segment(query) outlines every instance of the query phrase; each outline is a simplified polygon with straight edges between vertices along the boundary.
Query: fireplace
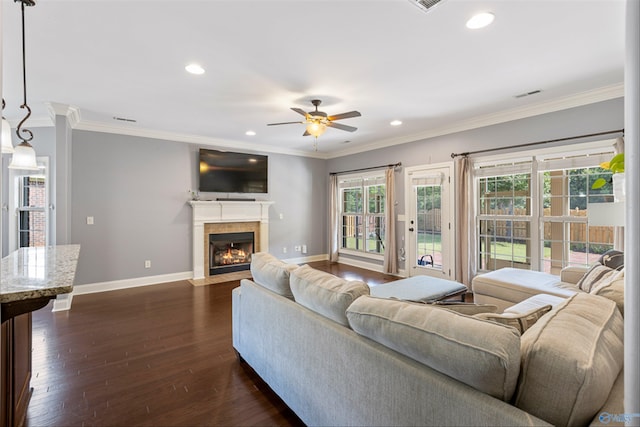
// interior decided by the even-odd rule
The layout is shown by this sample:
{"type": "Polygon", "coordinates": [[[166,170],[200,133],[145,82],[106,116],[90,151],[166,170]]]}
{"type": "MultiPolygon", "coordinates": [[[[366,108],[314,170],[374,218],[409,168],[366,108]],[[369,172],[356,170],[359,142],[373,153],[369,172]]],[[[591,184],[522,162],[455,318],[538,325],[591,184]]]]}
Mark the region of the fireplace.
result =
{"type": "Polygon", "coordinates": [[[230,233],[221,233],[209,234],[209,274],[214,275],[247,270],[250,268],[251,256],[254,252],[254,232],[234,232],[230,233]]]}
{"type": "Polygon", "coordinates": [[[215,234],[249,232],[254,234],[253,252],[264,252],[269,250],[269,208],[275,202],[267,201],[190,201],[193,211],[193,275],[192,284],[197,285],[220,283],[225,280],[238,280],[250,277],[249,270],[234,272],[228,274],[216,274],[212,276],[210,272],[210,245],[209,234],[215,234]]]}

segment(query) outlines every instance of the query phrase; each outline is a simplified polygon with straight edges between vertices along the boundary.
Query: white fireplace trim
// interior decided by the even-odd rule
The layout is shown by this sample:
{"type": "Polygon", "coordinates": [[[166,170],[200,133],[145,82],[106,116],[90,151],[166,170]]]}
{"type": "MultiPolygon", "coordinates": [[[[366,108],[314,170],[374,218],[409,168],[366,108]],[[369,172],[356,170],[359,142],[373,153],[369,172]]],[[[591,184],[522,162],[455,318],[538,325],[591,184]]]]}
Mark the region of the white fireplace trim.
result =
{"type": "Polygon", "coordinates": [[[260,222],[260,241],[257,250],[267,252],[269,248],[269,214],[268,216],[269,207],[275,202],[269,201],[191,201],[189,202],[193,209],[193,234],[192,248],[193,252],[193,279],[203,279],[207,276],[205,275],[204,254],[204,225],[208,223],[260,222]]]}

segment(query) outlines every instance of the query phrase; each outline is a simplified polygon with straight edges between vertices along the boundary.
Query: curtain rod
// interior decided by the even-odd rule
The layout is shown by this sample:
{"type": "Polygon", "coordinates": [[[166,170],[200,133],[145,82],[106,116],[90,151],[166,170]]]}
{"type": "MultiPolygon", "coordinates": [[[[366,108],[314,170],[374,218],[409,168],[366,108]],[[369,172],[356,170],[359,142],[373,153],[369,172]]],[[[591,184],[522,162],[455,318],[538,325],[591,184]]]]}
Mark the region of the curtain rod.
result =
{"type": "Polygon", "coordinates": [[[336,175],[346,173],[356,172],[370,170],[386,168],[394,168],[399,167],[401,166],[401,162],[397,162],[399,163],[370,167],[337,172],[332,172],[328,175],[336,175]]]}
{"type": "Polygon", "coordinates": [[[482,153],[494,151],[498,151],[515,148],[519,148],[558,142],[584,138],[596,136],[600,136],[605,135],[616,133],[624,133],[624,128],[622,129],[609,131],[575,136],[555,139],[528,143],[506,147],[493,148],[473,151],[469,152],[461,153],[452,153],[451,156],[452,159],[456,157],[463,156],[467,156],[482,153]]]}

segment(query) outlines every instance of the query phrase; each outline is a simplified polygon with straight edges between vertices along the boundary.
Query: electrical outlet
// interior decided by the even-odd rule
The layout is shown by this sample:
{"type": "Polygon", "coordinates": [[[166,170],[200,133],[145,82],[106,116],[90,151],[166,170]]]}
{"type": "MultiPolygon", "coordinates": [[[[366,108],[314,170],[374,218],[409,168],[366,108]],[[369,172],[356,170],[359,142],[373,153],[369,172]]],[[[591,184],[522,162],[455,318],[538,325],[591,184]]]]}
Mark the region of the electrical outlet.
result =
{"type": "Polygon", "coordinates": [[[282,252],[286,254],[287,252],[287,247],[283,247],[282,252]]]}
{"type": "Polygon", "coordinates": [[[294,249],[296,252],[300,252],[301,250],[301,246],[295,246],[294,249]]]}
{"type": "Polygon", "coordinates": [[[307,245],[302,245],[302,253],[305,254],[307,253],[307,245]]]}
{"type": "Polygon", "coordinates": [[[151,268],[151,261],[149,260],[145,260],[145,261],[144,265],[146,269],[151,268]]]}
{"type": "Polygon", "coordinates": [[[88,216],[86,219],[87,226],[88,225],[93,225],[94,223],[94,217],[92,216],[88,216]]]}

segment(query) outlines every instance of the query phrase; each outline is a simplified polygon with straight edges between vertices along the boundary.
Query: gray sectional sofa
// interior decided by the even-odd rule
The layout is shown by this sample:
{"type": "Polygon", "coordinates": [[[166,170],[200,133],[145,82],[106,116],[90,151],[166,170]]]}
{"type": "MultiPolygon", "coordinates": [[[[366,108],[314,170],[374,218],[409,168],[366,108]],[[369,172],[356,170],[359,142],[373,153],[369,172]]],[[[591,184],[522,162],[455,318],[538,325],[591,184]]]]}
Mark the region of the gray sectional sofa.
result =
{"type": "Polygon", "coordinates": [[[233,345],[239,354],[307,425],[381,425],[448,425],[455,426],[578,425],[597,424],[600,413],[622,414],[623,319],[615,303],[605,298],[578,292],[545,314],[522,334],[512,327],[431,305],[370,297],[368,285],[357,281],[348,281],[308,267],[286,264],[265,253],[254,255],[251,268],[253,280],[244,280],[233,292],[233,345]]]}

